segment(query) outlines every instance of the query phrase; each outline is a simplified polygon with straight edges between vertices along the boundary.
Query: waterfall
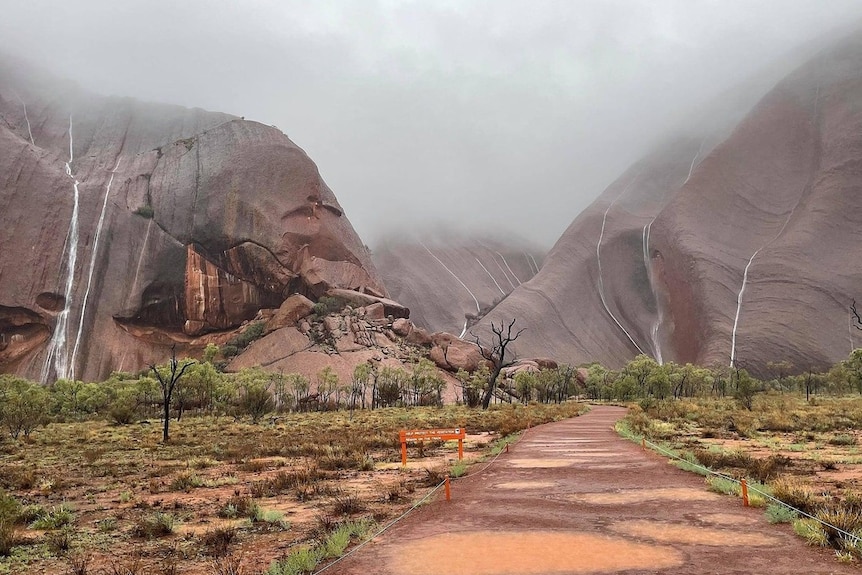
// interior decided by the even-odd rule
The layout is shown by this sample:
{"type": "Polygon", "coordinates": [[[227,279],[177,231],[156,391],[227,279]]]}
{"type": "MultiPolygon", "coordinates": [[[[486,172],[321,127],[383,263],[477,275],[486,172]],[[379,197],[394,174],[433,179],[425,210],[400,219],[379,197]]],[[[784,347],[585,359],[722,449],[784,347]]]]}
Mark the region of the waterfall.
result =
{"type": "MultiPolygon", "coordinates": [[[[498,254],[506,267],[518,283],[519,285],[522,283],[521,281],[516,275],[507,262],[504,256],[499,252],[494,252],[498,254]]],[[[514,285],[513,288],[515,287],[514,285]]]]}
{"type": "MultiPolygon", "coordinates": [[[[737,337],[737,333],[743,300],[743,295],[747,282],[749,269],[758,254],[780,238],[793,216],[802,201],[806,189],[808,184],[806,182],[801,191],[799,197],[787,216],[782,226],[776,235],[770,240],[764,244],[754,252],[744,269],[742,284],[737,299],[737,307],[732,332],[730,360],[730,367],[735,367],[735,350],[737,337]]],[[[813,108],[814,121],[816,122],[816,116],[818,108],[820,85],[818,81],[814,99],[813,108]]]]}
{"type": "Polygon", "coordinates": [[[634,346],[641,354],[645,354],[643,350],[636,342],[611,311],[608,306],[604,295],[602,269],[600,254],[600,250],[606,224],[607,217],[610,210],[619,198],[622,197],[637,178],[639,173],[628,183],[622,191],[608,206],[603,215],[600,235],[597,244],[596,251],[598,270],[598,290],[601,302],[606,312],[634,346]]]}
{"type": "Polygon", "coordinates": [[[495,285],[501,294],[505,295],[505,291],[501,287],[497,281],[485,266],[484,266],[477,256],[476,259],[477,262],[492,280],[495,285]]]}
{"type": "Polygon", "coordinates": [[[68,327],[73,292],[78,243],[79,183],[72,173],[71,164],[74,160],[73,145],[72,117],[70,114],[69,125],[69,159],[65,164],[65,172],[73,182],[73,208],[66,239],[68,250],[65,268],[66,272],[64,291],[64,308],[58,316],[54,330],[47,351],[45,363],[43,367],[41,380],[46,384],[51,375],[52,369],[56,377],[68,379],[74,376],[68,362],[69,358],[67,343],[68,327]]]}
{"type": "Polygon", "coordinates": [[[76,363],[76,359],[85,319],[86,311],[98,250],[99,242],[106,212],[106,207],[112,184],[115,174],[120,164],[120,158],[118,158],[107,183],[100,214],[97,225],[90,259],[85,293],[83,298],[78,326],[72,353],[69,365],[71,373],[74,374],[76,363]]]}
{"type": "MultiPolygon", "coordinates": [[[[481,310],[480,305],[477,298],[473,293],[461,279],[448,267],[423,243],[422,244],[423,248],[451,275],[461,284],[474,300],[478,314],[481,310]]],[[[461,334],[458,338],[462,338],[466,332],[467,326],[467,321],[465,321],[461,334]]]]}

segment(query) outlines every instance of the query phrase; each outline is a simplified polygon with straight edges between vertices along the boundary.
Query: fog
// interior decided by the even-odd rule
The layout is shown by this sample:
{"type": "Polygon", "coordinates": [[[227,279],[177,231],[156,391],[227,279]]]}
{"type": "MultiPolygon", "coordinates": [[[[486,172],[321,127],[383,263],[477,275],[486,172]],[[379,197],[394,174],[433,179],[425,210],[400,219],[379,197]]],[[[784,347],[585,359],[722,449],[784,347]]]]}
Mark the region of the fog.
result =
{"type": "Polygon", "coordinates": [[[278,126],[313,158],[363,240],[373,246],[387,234],[444,223],[461,230],[514,230],[521,236],[549,247],[570,222],[610,182],[660,138],[698,117],[698,111],[728,90],[811,50],[813,40],[842,32],[862,16],[860,0],[642,0],[516,1],[510,0],[414,2],[360,0],[339,2],[159,0],[2,1],[0,51],[26,58],[93,91],[218,110],[278,126]]]}

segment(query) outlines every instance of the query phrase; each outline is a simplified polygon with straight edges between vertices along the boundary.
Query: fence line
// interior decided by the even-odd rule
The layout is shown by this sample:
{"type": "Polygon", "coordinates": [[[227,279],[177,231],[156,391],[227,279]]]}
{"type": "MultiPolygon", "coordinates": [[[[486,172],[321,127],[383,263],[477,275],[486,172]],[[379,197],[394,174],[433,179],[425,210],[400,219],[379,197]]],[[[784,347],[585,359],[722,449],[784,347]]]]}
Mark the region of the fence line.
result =
{"type": "MultiPolygon", "coordinates": [[[[363,541],[335,560],[313,573],[313,575],[317,575],[323,572],[347,558],[381,535],[406,517],[426,501],[443,486],[449,478],[447,477],[433,488],[412,506],[399,516],[388,523],[363,541]]],[[[459,480],[465,477],[473,477],[480,474],[486,470],[505,452],[508,445],[514,445],[520,442],[527,432],[529,427],[521,433],[516,441],[504,445],[500,450],[483,468],[476,472],[463,477],[451,478],[453,480],[459,480]]]]}
{"type": "MultiPolygon", "coordinates": [[[[856,544],[862,541],[862,537],[846,531],[834,525],[795,507],[777,498],[770,494],[750,485],[747,485],[748,490],[752,491],[789,509],[800,515],[804,516],[832,529],[850,539],[856,544]]],[[[653,449],[669,457],[683,462],[707,473],[741,485],[741,481],[731,476],[717,472],[707,467],[684,458],[643,437],[643,441],[653,449]]]]}

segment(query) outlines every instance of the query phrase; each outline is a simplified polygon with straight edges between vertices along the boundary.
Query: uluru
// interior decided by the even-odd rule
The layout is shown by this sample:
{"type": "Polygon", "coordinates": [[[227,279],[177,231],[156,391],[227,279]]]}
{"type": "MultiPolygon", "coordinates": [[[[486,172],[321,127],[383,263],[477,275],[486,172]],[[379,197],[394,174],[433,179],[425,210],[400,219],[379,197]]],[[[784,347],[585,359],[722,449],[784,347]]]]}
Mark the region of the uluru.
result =
{"type": "Polygon", "coordinates": [[[293,292],[317,299],[331,288],[387,295],[365,248],[311,159],[278,129],[229,115],[113,97],[95,96],[67,83],[64,99],[56,97],[56,79],[34,74],[10,60],[0,66],[0,150],[3,256],[0,260],[0,369],[48,382],[58,378],[98,379],[116,370],[136,370],[162,358],[168,345],[177,344],[183,349],[204,348],[209,334],[238,328],[264,308],[277,308],[293,292]]]}

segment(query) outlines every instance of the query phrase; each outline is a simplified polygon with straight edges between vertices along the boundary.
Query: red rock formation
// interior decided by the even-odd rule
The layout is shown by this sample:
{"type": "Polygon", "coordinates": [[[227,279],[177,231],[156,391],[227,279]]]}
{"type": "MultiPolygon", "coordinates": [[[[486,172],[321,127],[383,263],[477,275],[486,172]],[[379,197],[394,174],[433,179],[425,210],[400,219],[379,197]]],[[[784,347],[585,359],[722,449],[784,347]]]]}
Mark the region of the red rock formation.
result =
{"type": "Polygon", "coordinates": [[[431,331],[444,331],[459,334],[505,297],[516,287],[536,275],[544,260],[544,250],[519,239],[500,240],[480,237],[460,237],[451,234],[446,240],[428,237],[421,241],[404,238],[391,238],[374,251],[374,262],[393,298],[410,308],[412,322],[431,331]]]}
{"type": "Polygon", "coordinates": [[[730,364],[731,358],[759,372],[767,361],[789,360],[799,368],[827,365],[845,357],[861,340],[849,326],[849,303],[860,294],[862,259],[862,205],[858,200],[862,179],[862,109],[856,104],[862,87],[862,36],[856,36],[825,52],[781,82],[748,115],[725,140],[718,142],[699,138],[678,140],[634,165],[576,220],[554,247],[537,277],[519,288],[487,316],[478,330],[486,335],[488,322],[516,318],[527,330],[512,347],[521,356],[549,355],[572,364],[595,360],[617,367],[640,352],[681,362],[730,364]]]}
{"type": "Polygon", "coordinates": [[[18,65],[0,61],[0,247],[0,341],[8,342],[0,352],[0,370],[48,380],[61,375],[95,380],[116,369],[134,370],[166,357],[165,344],[203,345],[197,334],[239,326],[262,306],[276,307],[292,292],[316,298],[332,287],[372,291],[386,296],[366,250],[308,156],[277,129],[218,113],[94,96],[18,65]],[[71,233],[73,214],[77,215],[77,235],[71,233]]]}

